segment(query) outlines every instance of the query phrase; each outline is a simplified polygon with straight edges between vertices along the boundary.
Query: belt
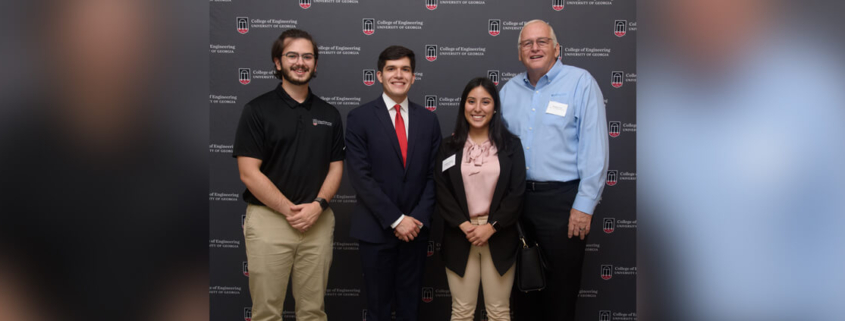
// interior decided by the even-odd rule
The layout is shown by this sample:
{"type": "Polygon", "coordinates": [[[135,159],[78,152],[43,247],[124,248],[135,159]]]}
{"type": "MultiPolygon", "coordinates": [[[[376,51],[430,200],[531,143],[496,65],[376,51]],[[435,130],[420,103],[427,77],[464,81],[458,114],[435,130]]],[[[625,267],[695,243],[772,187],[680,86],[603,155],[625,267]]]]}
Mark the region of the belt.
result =
{"type": "Polygon", "coordinates": [[[530,181],[526,181],[526,190],[529,191],[535,192],[551,190],[570,186],[579,184],[580,180],[576,179],[577,180],[573,180],[565,182],[560,182],[554,181],[548,182],[530,181]]]}

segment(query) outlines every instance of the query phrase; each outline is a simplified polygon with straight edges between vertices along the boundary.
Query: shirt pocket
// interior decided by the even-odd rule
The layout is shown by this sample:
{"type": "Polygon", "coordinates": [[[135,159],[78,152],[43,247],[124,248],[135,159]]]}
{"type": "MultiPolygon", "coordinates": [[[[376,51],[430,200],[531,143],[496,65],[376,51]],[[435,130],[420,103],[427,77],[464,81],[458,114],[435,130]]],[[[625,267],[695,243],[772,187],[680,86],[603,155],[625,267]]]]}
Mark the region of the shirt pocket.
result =
{"type": "Polygon", "coordinates": [[[566,125],[572,121],[575,113],[574,107],[571,102],[571,95],[568,93],[556,93],[550,95],[550,98],[546,105],[541,107],[542,109],[542,122],[544,125],[559,129],[563,129],[566,125]]]}

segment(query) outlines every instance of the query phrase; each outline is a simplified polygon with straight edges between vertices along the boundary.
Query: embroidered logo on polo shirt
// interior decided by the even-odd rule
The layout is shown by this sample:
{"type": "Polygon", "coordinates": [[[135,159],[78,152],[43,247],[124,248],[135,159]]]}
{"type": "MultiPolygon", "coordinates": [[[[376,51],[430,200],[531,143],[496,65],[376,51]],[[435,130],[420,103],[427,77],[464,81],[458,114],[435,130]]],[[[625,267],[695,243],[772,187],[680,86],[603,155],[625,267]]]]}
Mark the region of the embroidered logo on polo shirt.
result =
{"type": "Polygon", "coordinates": [[[332,122],[324,121],[325,120],[312,119],[312,122],[314,126],[323,125],[331,127],[332,126],[332,122]]]}

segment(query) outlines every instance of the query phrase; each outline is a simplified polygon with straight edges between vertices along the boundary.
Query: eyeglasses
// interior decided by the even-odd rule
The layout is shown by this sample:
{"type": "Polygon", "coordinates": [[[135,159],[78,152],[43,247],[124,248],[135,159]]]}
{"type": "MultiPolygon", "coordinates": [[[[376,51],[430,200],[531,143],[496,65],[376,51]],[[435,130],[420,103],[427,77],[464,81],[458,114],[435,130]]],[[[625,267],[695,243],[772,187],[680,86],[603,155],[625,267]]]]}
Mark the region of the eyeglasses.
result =
{"type": "MultiPolygon", "coordinates": [[[[553,41],[552,39],[547,37],[542,37],[544,38],[540,38],[536,39],[536,42],[539,48],[547,48],[551,45],[553,41]]],[[[519,43],[520,48],[525,49],[523,50],[528,49],[533,47],[535,40],[526,40],[519,43]]]]}
{"type": "Polygon", "coordinates": [[[289,52],[283,55],[291,62],[297,61],[300,57],[305,61],[310,61],[314,59],[315,55],[311,53],[300,54],[298,53],[293,52],[289,52]]]}

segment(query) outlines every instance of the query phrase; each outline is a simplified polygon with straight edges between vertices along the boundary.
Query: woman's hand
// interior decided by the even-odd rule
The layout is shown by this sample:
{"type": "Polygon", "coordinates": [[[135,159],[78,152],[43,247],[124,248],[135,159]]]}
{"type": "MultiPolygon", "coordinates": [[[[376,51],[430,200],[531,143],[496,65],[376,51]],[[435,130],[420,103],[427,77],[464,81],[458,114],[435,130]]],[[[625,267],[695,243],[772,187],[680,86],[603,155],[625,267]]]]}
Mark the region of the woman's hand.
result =
{"type": "Polygon", "coordinates": [[[466,234],[464,235],[468,234],[473,231],[476,227],[477,226],[473,225],[468,221],[465,222],[459,225],[459,228],[466,234]]]}
{"type": "Polygon", "coordinates": [[[473,230],[467,233],[467,238],[473,245],[478,246],[482,246],[486,245],[490,237],[496,232],[492,225],[488,223],[483,225],[475,226],[473,230]]]}

